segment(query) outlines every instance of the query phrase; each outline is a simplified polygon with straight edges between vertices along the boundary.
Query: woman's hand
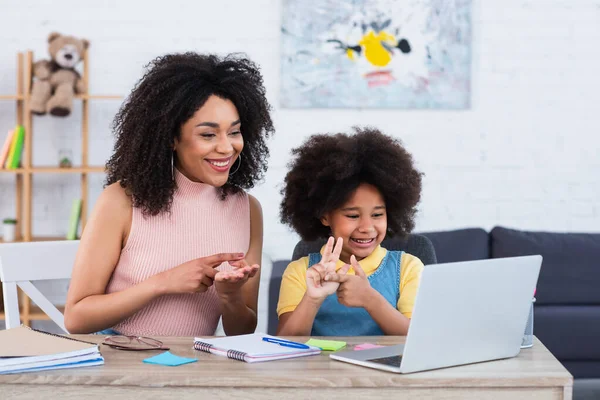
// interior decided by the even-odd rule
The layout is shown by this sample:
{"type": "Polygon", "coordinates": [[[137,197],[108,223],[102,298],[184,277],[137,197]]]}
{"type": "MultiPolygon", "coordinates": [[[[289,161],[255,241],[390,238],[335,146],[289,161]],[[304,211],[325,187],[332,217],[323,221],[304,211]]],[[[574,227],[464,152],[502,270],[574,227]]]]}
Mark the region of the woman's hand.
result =
{"type": "Polygon", "coordinates": [[[156,281],[161,294],[174,294],[204,292],[211,286],[218,272],[215,268],[225,262],[235,263],[243,259],[244,253],[222,253],[214,255],[200,258],[189,261],[171,269],[158,274],[153,277],[156,281]]]}
{"type": "MultiPolygon", "coordinates": [[[[307,289],[306,295],[313,300],[323,300],[328,296],[336,292],[339,286],[339,282],[327,281],[325,279],[326,274],[336,274],[336,265],[340,255],[343,245],[343,238],[338,238],[334,249],[334,238],[330,237],[327,242],[320,262],[307,269],[306,277],[307,289]]],[[[349,268],[345,266],[337,273],[344,276],[349,268]]]]}
{"type": "Polygon", "coordinates": [[[235,269],[231,271],[218,271],[214,277],[215,287],[218,294],[222,296],[230,296],[228,295],[239,293],[242,286],[257,273],[260,267],[256,264],[249,266],[245,259],[242,260],[231,262],[230,263],[235,269]]]}
{"type": "Polygon", "coordinates": [[[365,308],[369,302],[375,297],[371,295],[375,294],[364,271],[353,254],[350,259],[352,267],[355,271],[355,275],[342,274],[338,273],[328,274],[325,278],[326,281],[331,282],[338,282],[339,286],[337,293],[339,303],[349,307],[361,307],[365,308]]]}

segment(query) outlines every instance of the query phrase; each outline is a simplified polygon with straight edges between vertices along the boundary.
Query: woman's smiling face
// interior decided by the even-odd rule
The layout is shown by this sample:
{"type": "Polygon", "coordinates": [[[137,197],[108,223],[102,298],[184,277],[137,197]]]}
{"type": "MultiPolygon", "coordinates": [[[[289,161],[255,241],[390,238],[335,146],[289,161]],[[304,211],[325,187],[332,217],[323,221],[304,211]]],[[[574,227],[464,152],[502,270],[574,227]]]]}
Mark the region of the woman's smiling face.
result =
{"type": "Polygon", "coordinates": [[[197,110],[191,118],[182,125],[180,139],[175,139],[176,166],[187,178],[193,181],[205,183],[217,187],[221,187],[227,182],[232,166],[238,167],[238,163],[243,162],[239,157],[245,144],[241,132],[241,123],[238,112],[234,104],[229,100],[212,95],[207,100],[203,106],[197,110]]]}

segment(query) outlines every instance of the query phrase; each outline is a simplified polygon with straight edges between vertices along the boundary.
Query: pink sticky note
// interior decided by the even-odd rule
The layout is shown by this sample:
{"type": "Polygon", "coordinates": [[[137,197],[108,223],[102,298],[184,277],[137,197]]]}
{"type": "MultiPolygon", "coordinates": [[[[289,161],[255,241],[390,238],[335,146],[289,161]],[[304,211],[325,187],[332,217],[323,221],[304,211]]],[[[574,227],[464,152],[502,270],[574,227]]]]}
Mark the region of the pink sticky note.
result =
{"type": "Polygon", "coordinates": [[[364,343],[362,344],[356,345],[354,348],[354,350],[362,350],[378,348],[384,347],[384,346],[368,343],[364,343]]]}

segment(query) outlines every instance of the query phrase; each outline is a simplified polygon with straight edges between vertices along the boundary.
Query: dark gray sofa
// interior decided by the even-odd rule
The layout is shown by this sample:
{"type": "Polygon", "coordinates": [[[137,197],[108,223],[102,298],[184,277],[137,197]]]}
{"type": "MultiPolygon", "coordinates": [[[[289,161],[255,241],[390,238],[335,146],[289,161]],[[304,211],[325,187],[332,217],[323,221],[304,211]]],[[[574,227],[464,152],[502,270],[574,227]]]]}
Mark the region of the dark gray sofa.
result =
{"type": "MultiPolygon", "coordinates": [[[[534,333],[555,356],[575,377],[574,400],[600,399],[600,234],[534,232],[495,227],[489,233],[482,229],[475,228],[438,232],[420,232],[430,239],[434,246],[438,263],[538,254],[543,255],[543,263],[538,282],[534,315],[534,333]]],[[[274,261],[270,287],[269,333],[274,333],[277,322],[275,311],[281,276],[289,260],[274,261]]]]}

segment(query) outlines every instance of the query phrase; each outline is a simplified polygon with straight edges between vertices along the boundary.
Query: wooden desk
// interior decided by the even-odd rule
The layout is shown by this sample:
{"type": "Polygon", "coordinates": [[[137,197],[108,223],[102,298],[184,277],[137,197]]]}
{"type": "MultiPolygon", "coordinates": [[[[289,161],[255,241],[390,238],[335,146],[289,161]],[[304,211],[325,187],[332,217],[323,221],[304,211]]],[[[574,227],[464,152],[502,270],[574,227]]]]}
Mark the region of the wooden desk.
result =
{"type": "MultiPolygon", "coordinates": [[[[222,399],[307,399],[409,399],[432,398],[455,399],[572,399],[572,376],[536,338],[533,348],[522,350],[517,358],[404,375],[391,373],[331,360],[328,352],[315,356],[253,364],[241,362],[192,350],[192,338],[162,338],[174,354],[187,357],[198,357],[198,362],[176,367],[161,366],[142,363],[143,359],[158,353],[121,351],[102,346],[101,351],[105,358],[105,365],[85,368],[58,370],[15,375],[0,375],[0,397],[4,399],[88,398],[117,399],[152,399],[156,398],[195,399],[217,398],[222,399]]],[[[402,343],[405,337],[341,338],[351,345],[367,342],[388,345],[402,343]]],[[[77,337],[100,343],[104,337],[90,335],[77,337]]]]}

